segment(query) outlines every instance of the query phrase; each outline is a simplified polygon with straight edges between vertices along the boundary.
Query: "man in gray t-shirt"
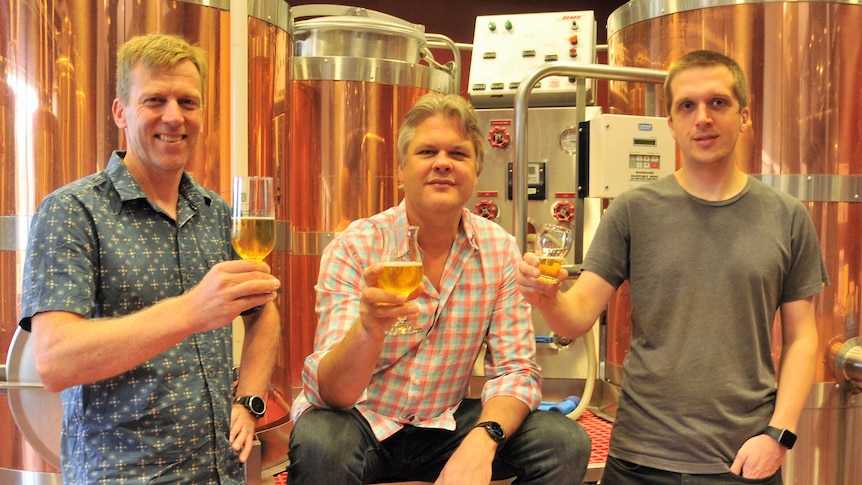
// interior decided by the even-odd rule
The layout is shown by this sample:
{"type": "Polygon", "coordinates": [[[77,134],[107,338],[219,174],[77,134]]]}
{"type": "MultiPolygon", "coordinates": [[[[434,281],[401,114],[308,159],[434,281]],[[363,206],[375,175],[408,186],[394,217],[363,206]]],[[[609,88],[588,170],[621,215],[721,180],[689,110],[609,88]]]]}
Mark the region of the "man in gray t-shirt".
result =
{"type": "Polygon", "coordinates": [[[528,253],[519,267],[519,287],[553,330],[563,335],[580,335],[594,323],[621,282],[630,281],[632,300],[632,346],[624,362],[624,380],[602,485],[680,483],[682,476],[698,475],[696,483],[732,483],[740,477],[781,484],[780,468],[811,386],[816,362],[817,340],[813,299],[828,282],[816,232],[804,205],[748,176],[735,165],[734,150],[740,134],[749,129],[748,85],[736,62],[712,51],[694,51],[671,65],[665,87],[668,121],[681,152],[681,169],[651,185],[625,192],[611,203],[600,223],[578,279],[569,291],[559,292],[559,285],[538,280],[537,257],[528,253]],[[782,354],[778,373],[771,357],[773,321],[778,310],[782,324],[782,354]]]}

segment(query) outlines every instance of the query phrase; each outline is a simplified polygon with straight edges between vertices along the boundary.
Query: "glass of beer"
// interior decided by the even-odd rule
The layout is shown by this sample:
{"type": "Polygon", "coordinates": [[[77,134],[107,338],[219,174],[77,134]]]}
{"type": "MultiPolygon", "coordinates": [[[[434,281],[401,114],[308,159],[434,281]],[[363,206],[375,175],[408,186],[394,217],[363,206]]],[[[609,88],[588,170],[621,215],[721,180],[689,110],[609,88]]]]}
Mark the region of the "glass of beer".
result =
{"type": "Polygon", "coordinates": [[[275,216],[274,183],[272,177],[241,176],[233,178],[232,191],[231,238],[232,244],[237,253],[244,259],[261,261],[273,250],[275,243],[275,216]]]}
{"type": "Polygon", "coordinates": [[[555,224],[543,224],[536,236],[535,245],[535,253],[539,256],[540,260],[538,267],[541,273],[538,279],[556,283],[558,280],[558,274],[572,245],[573,238],[571,230],[567,227],[555,224]]]}
{"type": "MultiPolygon", "coordinates": [[[[381,262],[383,269],[379,278],[379,283],[382,288],[406,296],[413,292],[422,283],[423,269],[417,236],[419,230],[419,226],[404,226],[400,227],[387,227],[381,228],[384,244],[381,262]]],[[[413,325],[406,317],[399,317],[394,325],[384,332],[389,335],[407,335],[421,332],[424,328],[413,325]]]]}

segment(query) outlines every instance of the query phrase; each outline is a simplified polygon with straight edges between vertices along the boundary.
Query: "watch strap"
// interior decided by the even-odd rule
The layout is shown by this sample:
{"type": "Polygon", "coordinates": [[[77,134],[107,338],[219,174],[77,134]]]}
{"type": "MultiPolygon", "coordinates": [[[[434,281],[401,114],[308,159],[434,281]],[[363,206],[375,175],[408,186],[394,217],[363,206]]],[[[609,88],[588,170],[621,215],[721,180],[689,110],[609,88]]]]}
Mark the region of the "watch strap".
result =
{"type": "Polygon", "coordinates": [[[260,397],[252,395],[247,395],[245,396],[240,396],[235,398],[233,402],[236,404],[239,404],[245,407],[251,414],[257,418],[264,416],[266,411],[266,404],[264,400],[260,397]],[[256,400],[260,402],[262,406],[262,410],[257,412],[252,404],[252,400],[256,400]]]}

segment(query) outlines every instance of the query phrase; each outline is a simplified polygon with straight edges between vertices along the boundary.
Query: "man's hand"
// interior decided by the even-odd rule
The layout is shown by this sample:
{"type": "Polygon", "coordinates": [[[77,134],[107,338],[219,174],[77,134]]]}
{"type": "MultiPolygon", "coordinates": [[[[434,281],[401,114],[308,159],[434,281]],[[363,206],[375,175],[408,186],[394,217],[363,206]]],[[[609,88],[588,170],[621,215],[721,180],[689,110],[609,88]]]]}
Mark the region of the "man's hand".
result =
{"type": "Polygon", "coordinates": [[[265,263],[246,260],[224,261],[212,267],[199,284],[182,297],[188,302],[187,308],[192,316],[189,320],[194,332],[212,330],[230,324],[242,311],[271,302],[276,298],[280,283],[278,279],[271,275],[269,266],[265,263]]]}
{"type": "Polygon", "coordinates": [[[233,404],[231,414],[231,422],[229,440],[234,451],[239,452],[239,461],[244,464],[250,455],[255,437],[256,420],[244,406],[239,404],[233,404]]]}
{"type": "Polygon", "coordinates": [[[438,478],[433,484],[438,485],[488,485],[492,477],[492,464],[498,445],[490,438],[485,430],[481,428],[474,428],[465,438],[458,448],[449,459],[438,478]]]}
{"type": "Polygon", "coordinates": [[[785,447],[769,436],[761,434],[748,439],[738,451],[730,470],[733,473],[747,479],[756,479],[767,478],[775,474],[782,464],[786,451],[785,447]]]}
{"type": "Polygon", "coordinates": [[[363,277],[366,285],[360,296],[360,317],[362,324],[369,333],[383,335],[383,332],[391,327],[399,317],[417,314],[419,310],[417,305],[407,302],[416,298],[424,292],[425,288],[424,284],[420,284],[418,288],[406,297],[379,287],[379,276],[383,267],[379,264],[374,264],[364,270],[363,277]]]}
{"type": "Polygon", "coordinates": [[[538,279],[541,273],[538,268],[539,260],[538,256],[530,251],[524,254],[522,261],[518,265],[517,283],[521,292],[530,304],[541,304],[546,301],[555,298],[556,293],[559,291],[561,282],[566,280],[568,276],[567,270],[561,268],[558,274],[557,282],[552,282],[545,280],[538,279]]]}

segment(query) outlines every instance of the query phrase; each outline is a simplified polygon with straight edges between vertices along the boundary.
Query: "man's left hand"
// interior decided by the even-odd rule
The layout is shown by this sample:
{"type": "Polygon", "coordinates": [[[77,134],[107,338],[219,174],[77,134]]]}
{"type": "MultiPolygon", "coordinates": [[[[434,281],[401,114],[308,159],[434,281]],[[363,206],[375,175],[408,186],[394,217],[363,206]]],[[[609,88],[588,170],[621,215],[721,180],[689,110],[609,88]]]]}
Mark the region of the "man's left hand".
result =
{"type": "Polygon", "coordinates": [[[757,435],[747,440],[738,451],[730,470],[733,473],[747,479],[756,479],[767,478],[775,474],[781,466],[786,452],[785,448],[772,437],[765,435],[757,435]]]}
{"type": "Polygon", "coordinates": [[[257,421],[245,407],[235,403],[232,407],[231,416],[230,436],[229,437],[232,448],[239,453],[239,461],[244,464],[249,457],[252,449],[255,436],[255,429],[257,421]]]}
{"type": "Polygon", "coordinates": [[[445,465],[434,485],[488,485],[492,477],[492,463],[497,446],[487,435],[484,429],[477,428],[467,436],[445,465]]]}

